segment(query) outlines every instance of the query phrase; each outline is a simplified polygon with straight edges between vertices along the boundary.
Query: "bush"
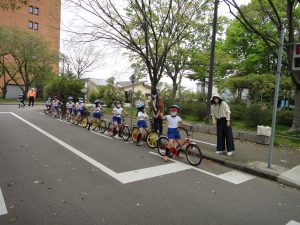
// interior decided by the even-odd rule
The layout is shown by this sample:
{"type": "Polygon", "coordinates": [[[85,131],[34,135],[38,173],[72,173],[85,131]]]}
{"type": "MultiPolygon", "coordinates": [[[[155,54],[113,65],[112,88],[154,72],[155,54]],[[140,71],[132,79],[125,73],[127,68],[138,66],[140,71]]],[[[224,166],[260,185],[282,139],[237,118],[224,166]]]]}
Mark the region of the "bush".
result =
{"type": "Polygon", "coordinates": [[[44,95],[45,99],[49,97],[58,96],[58,99],[62,102],[66,102],[68,97],[71,96],[76,99],[77,99],[84,96],[82,90],[84,86],[83,82],[79,80],[70,80],[62,77],[56,76],[50,79],[47,83],[44,88],[44,95]]]}
{"type": "Polygon", "coordinates": [[[293,118],[293,116],[294,112],[292,111],[278,111],[277,114],[277,123],[281,125],[292,126],[293,118]]]}
{"type": "Polygon", "coordinates": [[[261,104],[253,104],[255,105],[251,105],[245,113],[245,121],[248,127],[255,127],[258,125],[271,126],[272,116],[272,110],[268,108],[261,104]]]}
{"type": "Polygon", "coordinates": [[[245,113],[248,109],[247,105],[245,103],[242,103],[238,104],[229,104],[231,112],[231,116],[232,120],[244,120],[246,116],[246,113],[245,113]]]}

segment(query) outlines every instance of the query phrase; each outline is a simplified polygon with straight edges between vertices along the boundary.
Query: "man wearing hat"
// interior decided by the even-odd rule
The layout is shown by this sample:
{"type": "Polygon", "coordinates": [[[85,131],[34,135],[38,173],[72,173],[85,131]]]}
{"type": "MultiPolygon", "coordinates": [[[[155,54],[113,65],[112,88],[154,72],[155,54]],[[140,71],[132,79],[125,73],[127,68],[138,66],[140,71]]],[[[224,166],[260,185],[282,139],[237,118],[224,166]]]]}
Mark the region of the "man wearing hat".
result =
{"type": "Polygon", "coordinates": [[[217,130],[217,149],[216,153],[219,154],[225,153],[225,140],[226,142],[227,155],[230,156],[232,155],[235,149],[231,125],[230,118],[231,113],[230,108],[228,105],[222,98],[219,94],[213,94],[210,103],[211,101],[211,114],[213,123],[217,130]]]}
{"type": "Polygon", "coordinates": [[[29,99],[29,107],[30,105],[34,106],[34,101],[36,97],[36,92],[34,88],[32,88],[28,91],[27,96],[29,99]]]}
{"type": "Polygon", "coordinates": [[[158,134],[161,135],[163,130],[163,124],[162,126],[163,120],[164,106],[162,98],[159,96],[158,96],[156,88],[151,91],[151,97],[150,104],[149,102],[151,112],[153,117],[153,122],[152,127],[153,131],[157,132],[158,130],[158,134]]]}

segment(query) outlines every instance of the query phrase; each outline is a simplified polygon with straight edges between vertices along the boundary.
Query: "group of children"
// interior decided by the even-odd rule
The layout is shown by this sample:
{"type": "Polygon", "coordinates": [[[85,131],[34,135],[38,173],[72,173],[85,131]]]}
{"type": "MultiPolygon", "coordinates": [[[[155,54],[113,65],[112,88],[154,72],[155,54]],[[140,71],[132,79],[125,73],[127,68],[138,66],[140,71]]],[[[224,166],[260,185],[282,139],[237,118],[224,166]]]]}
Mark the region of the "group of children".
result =
{"type": "MultiPolygon", "coordinates": [[[[171,114],[163,116],[163,117],[167,122],[168,127],[167,134],[169,140],[168,149],[164,158],[165,162],[168,157],[172,157],[174,154],[179,157],[179,153],[174,146],[180,145],[180,138],[179,125],[190,126],[189,124],[183,123],[181,118],[178,115],[180,109],[178,105],[172,105],[169,109],[171,114]]],[[[145,111],[145,105],[143,102],[139,102],[136,108],[138,109],[137,118],[137,126],[139,130],[137,145],[141,145],[141,140],[143,136],[147,131],[148,127],[146,123],[149,117],[145,111]]],[[[112,119],[114,126],[114,136],[118,135],[121,136],[120,132],[121,130],[122,114],[129,115],[122,107],[121,102],[117,100],[114,104],[115,106],[112,111],[113,116],[112,119]]],[[[66,118],[70,119],[72,114],[72,110],[76,110],[76,115],[75,120],[79,121],[81,117],[83,112],[84,104],[83,98],[79,98],[77,103],[73,103],[73,97],[70,96],[66,105],[66,111],[67,115],[66,118]]],[[[90,125],[94,120],[99,119],[103,116],[103,106],[104,102],[98,99],[93,102],[93,111],[92,120],[90,121],[90,125]]],[[[50,97],[46,103],[46,109],[57,109],[59,101],[55,95],[52,101],[50,97]]]]}

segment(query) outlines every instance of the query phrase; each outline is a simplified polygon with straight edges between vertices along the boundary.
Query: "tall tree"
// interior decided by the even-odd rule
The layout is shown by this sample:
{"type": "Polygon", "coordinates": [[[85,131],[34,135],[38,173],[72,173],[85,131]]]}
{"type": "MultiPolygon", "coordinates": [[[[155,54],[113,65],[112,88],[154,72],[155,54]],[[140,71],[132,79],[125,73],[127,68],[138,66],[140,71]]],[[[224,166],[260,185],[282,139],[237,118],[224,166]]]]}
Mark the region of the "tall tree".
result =
{"type": "Polygon", "coordinates": [[[78,31],[75,33],[88,37],[90,41],[101,39],[126,49],[140,57],[146,65],[152,88],[155,89],[162,76],[166,59],[172,47],[184,39],[187,30],[196,16],[196,12],[199,11],[202,5],[201,2],[197,4],[192,0],[180,1],[182,0],[147,0],[128,0],[127,5],[124,11],[110,0],[96,0],[92,1],[86,0],[69,0],[67,1],[83,10],[87,13],[88,17],[84,18],[87,23],[86,27],[91,29],[87,29],[83,32],[78,31]]]}
{"type": "Polygon", "coordinates": [[[14,10],[19,9],[22,5],[27,4],[28,1],[26,0],[1,0],[0,3],[0,9],[9,10],[14,10]]]}
{"type": "MultiPolygon", "coordinates": [[[[300,8],[296,0],[283,0],[285,1],[277,0],[252,0],[251,3],[246,6],[239,6],[235,0],[223,0],[228,6],[232,15],[244,26],[246,30],[260,37],[267,47],[277,55],[277,47],[279,43],[280,30],[283,26],[286,31],[284,42],[286,44],[290,44],[300,40],[300,27],[299,20],[300,8]]],[[[296,97],[293,124],[291,131],[300,131],[300,72],[292,72],[292,60],[293,50],[292,45],[285,45],[284,49],[287,57],[283,59],[283,64],[287,69],[291,76],[296,87],[296,97]]]]}

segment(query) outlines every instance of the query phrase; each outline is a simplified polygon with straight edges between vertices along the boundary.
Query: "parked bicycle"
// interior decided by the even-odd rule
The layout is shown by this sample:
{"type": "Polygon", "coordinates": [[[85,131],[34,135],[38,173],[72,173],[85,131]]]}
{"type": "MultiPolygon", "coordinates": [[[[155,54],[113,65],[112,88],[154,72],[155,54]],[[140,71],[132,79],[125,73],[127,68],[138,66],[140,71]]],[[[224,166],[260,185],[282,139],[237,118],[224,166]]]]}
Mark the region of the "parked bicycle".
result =
{"type": "Polygon", "coordinates": [[[75,115],[74,120],[74,124],[76,125],[80,125],[84,128],[86,128],[88,126],[89,122],[88,117],[90,114],[90,112],[85,108],[87,107],[83,107],[82,113],[80,117],[77,117],[77,120],[75,115]]]}
{"type": "Polygon", "coordinates": [[[104,133],[106,130],[106,121],[104,119],[100,118],[95,118],[94,120],[90,122],[88,126],[88,130],[93,129],[91,130],[96,130],[98,128],[100,132],[100,133],[104,133]]]}
{"type": "MultiPolygon", "coordinates": [[[[128,141],[130,137],[130,130],[128,126],[127,126],[125,122],[125,118],[123,115],[121,118],[121,126],[119,131],[119,135],[124,141],[128,141]]],[[[117,134],[115,126],[113,123],[114,122],[109,122],[108,127],[107,125],[108,129],[108,134],[113,137],[117,134]]]]}
{"type": "MultiPolygon", "coordinates": [[[[141,140],[147,141],[146,142],[148,147],[152,149],[156,148],[157,146],[157,141],[159,137],[158,133],[154,131],[150,128],[147,128],[146,131],[146,133],[142,134],[141,140]]],[[[131,131],[131,138],[134,143],[136,143],[138,142],[138,138],[140,131],[139,133],[139,128],[137,126],[133,126],[132,130],[131,131]]],[[[150,123],[152,123],[152,121],[150,118],[150,123]]]]}
{"type": "MultiPolygon", "coordinates": [[[[180,129],[186,132],[186,138],[182,141],[180,145],[176,146],[176,152],[177,150],[180,155],[180,153],[184,153],[186,158],[191,165],[196,166],[200,164],[202,160],[202,153],[200,149],[197,145],[197,144],[192,141],[193,132],[191,128],[191,130],[184,129],[186,128],[182,128],[180,129]]],[[[168,145],[169,141],[168,137],[164,136],[162,136],[158,138],[157,143],[157,149],[159,154],[163,156],[169,156],[169,150],[168,145]]]]}

